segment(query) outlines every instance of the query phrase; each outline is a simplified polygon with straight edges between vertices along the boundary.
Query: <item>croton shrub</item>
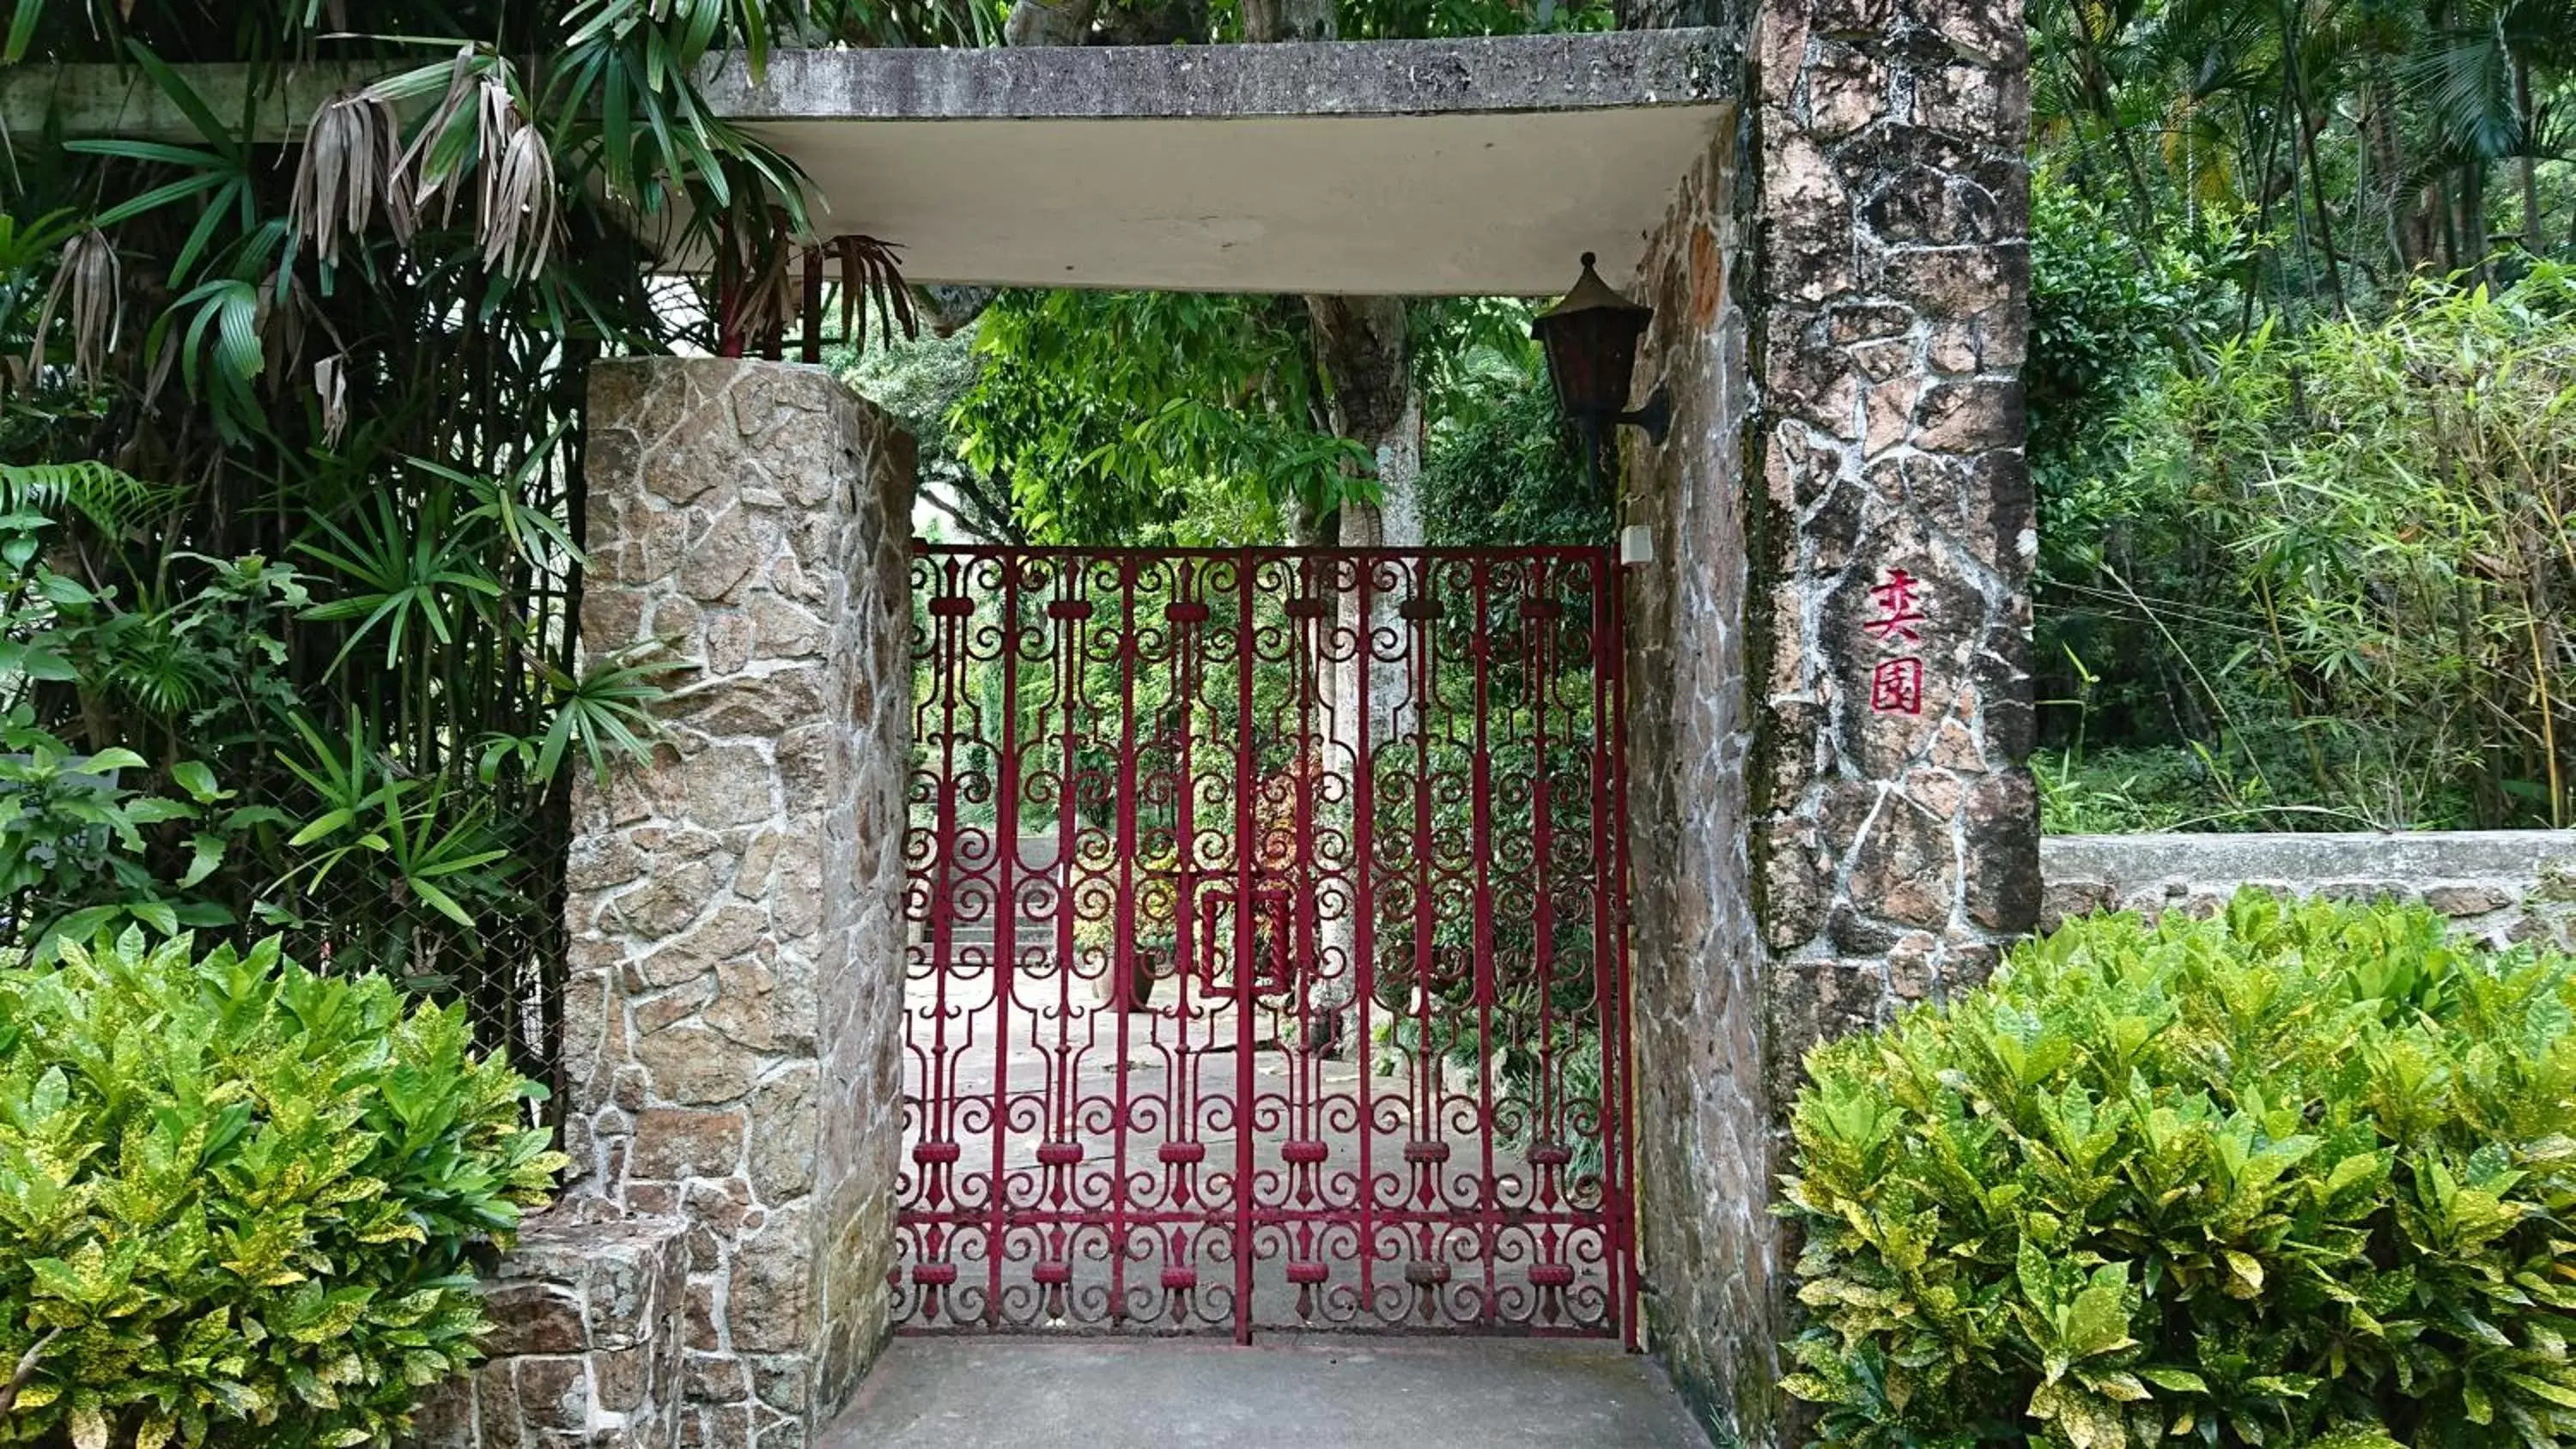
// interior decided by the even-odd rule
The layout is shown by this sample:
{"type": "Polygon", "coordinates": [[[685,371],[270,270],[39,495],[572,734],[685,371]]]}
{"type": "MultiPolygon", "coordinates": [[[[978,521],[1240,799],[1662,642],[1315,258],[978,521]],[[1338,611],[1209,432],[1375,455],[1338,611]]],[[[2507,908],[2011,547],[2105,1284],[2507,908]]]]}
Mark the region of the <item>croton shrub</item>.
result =
{"type": "Polygon", "coordinates": [[[2249,890],[2216,919],[2083,919],[2016,951],[1987,986],[1812,1052],[1780,1209],[1803,1234],[1797,1293],[1806,1317],[1785,1389],[1814,1404],[1823,1441],[1871,1447],[2041,1443],[2099,1449],[2153,1446],[2552,1446],[2576,1443],[2576,1060],[2576,962],[2531,948],[2496,954],[2450,944],[2437,917],[2419,908],[2283,901],[2249,890]]]}
{"type": "Polygon", "coordinates": [[[336,1446],[392,1443],[421,1389],[469,1365],[486,1324],[473,1291],[474,1254],[509,1241],[523,1211],[543,1203],[562,1160],[527,1120],[532,1084],[472,1051],[462,1009],[411,1002],[381,977],[323,978],[282,960],[275,942],[196,955],[185,938],[153,946],[132,934],[66,950],[57,966],[0,971],[0,1444],[156,1449],[165,1444],[336,1446]]]}

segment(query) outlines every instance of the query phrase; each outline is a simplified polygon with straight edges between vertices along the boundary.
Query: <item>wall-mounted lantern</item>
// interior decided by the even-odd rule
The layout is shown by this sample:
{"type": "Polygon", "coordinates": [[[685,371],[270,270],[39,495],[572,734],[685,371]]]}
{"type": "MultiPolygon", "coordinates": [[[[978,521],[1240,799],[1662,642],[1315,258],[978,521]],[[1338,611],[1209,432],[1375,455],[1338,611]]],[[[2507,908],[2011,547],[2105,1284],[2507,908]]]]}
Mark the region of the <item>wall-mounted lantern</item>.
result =
{"type": "Polygon", "coordinates": [[[1653,314],[1649,307],[1630,302],[1607,286],[1595,271],[1595,254],[1587,252],[1581,257],[1582,275],[1560,302],[1532,321],[1532,333],[1542,344],[1553,388],[1564,416],[1573,423],[1584,446],[1586,469],[1598,488],[1601,450],[1612,426],[1624,424],[1642,427],[1651,441],[1660,444],[1666,435],[1669,413],[1667,392],[1660,385],[1643,408],[1627,410],[1638,343],[1653,314]]]}

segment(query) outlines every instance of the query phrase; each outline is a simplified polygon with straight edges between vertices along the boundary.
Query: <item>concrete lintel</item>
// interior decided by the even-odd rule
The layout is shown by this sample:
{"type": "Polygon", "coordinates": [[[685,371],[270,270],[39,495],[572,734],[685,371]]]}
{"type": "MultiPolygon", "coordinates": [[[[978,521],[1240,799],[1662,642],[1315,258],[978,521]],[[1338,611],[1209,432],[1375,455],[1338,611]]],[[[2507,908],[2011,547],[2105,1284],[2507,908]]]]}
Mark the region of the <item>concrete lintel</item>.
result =
{"type": "Polygon", "coordinates": [[[1434,40],[1207,46],[794,51],[772,56],[764,79],[755,84],[742,57],[731,56],[706,79],[706,95],[715,113],[744,121],[1097,120],[1407,116],[1570,111],[1704,105],[1732,99],[1735,87],[1711,30],[1670,30],[1434,40]]]}
{"type": "MultiPolygon", "coordinates": [[[[1733,99],[1734,85],[1711,30],[1674,30],[1562,35],[1262,46],[801,50],[775,52],[758,83],[739,53],[716,57],[701,81],[714,114],[743,121],[857,121],[1130,119],[1430,115],[1569,111],[1703,105],[1733,99]]],[[[0,119],[14,135],[37,133],[57,112],[64,135],[188,141],[198,136],[185,114],[139,69],[112,63],[0,69],[0,119]]],[[[417,64],[389,61],[295,64],[266,72],[275,85],[252,96],[253,67],[239,64],[181,64],[175,72],[228,125],[248,118],[256,142],[297,140],[312,112],[331,96],[417,64]]]]}
{"type": "MultiPolygon", "coordinates": [[[[56,124],[65,138],[116,137],[175,143],[202,141],[200,129],[144,72],[132,66],[99,63],[49,66],[29,64],[0,68],[0,124],[23,143],[56,124]]],[[[313,113],[336,94],[412,67],[394,62],[363,64],[335,61],[283,66],[268,74],[273,84],[265,91],[253,91],[254,67],[233,63],[187,64],[174,67],[176,76],[228,127],[247,128],[252,142],[269,145],[300,140],[313,113]]]]}

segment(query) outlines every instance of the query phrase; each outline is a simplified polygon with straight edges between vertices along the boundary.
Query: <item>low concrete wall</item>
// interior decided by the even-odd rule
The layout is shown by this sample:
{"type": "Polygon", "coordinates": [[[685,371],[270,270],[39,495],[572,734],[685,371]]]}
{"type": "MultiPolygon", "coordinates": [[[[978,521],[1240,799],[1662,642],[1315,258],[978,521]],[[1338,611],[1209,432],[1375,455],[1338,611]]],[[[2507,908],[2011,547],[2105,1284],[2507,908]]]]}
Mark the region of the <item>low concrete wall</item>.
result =
{"type": "Polygon", "coordinates": [[[2576,831],[2504,831],[2500,832],[2060,836],[2042,840],[2044,892],[2040,929],[2052,930],[2067,917],[2106,909],[2213,912],[2243,884],[2278,889],[2294,895],[2421,902],[2452,920],[2458,932],[2498,946],[2532,941],[2576,950],[2576,831]]]}

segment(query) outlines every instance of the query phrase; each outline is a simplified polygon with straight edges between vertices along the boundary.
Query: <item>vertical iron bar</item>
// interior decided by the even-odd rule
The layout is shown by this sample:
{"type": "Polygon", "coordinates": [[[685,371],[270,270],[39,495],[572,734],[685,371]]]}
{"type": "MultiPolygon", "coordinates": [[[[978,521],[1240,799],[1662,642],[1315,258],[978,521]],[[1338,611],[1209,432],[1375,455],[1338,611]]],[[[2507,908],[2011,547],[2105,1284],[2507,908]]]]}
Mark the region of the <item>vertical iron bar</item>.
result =
{"type": "MultiPolygon", "coordinates": [[[[1109,1319],[1114,1324],[1124,1320],[1131,1205],[1127,1171],[1130,1113],[1130,1004],[1124,994],[1135,978],[1135,868],[1139,851],[1137,811],[1135,564],[1124,560],[1119,566],[1120,608],[1117,659],[1120,682],[1120,716],[1117,753],[1115,926],[1107,963],[1121,989],[1115,1025],[1117,1056],[1113,1070],[1115,1102],[1112,1136],[1114,1174],[1109,1193],[1110,1277],[1109,1319]]],[[[1163,1136],[1169,1141],[1182,1126],[1166,1117],[1163,1136]]]]}
{"type": "MultiPolygon", "coordinates": [[[[1048,1133],[1050,1140],[1080,1148],[1078,1133],[1083,1107],[1079,1065],[1089,1046],[1077,1047],[1074,1040],[1076,971],[1070,944],[1073,891],[1075,746],[1073,742],[1077,707],[1083,692],[1083,620],[1049,602],[1044,610],[1052,626],[1040,637],[1052,647],[1056,692],[1051,723],[1043,718],[1032,722],[1052,731],[1063,743],[1053,795],[1057,828],[1054,860],[1047,870],[1055,892],[1060,946],[1052,963],[1058,989],[1058,1056],[1051,1079],[1058,1108],[1048,1133]]],[[[1075,1257],[1081,1225],[1078,1209],[1083,1158],[1075,1156],[1057,1171],[1055,1213],[1065,1224],[1047,1256],[1068,1267],[1075,1257]]],[[[1067,582],[1079,576],[1080,562],[1068,558],[1052,580],[1052,593],[1059,599],[1067,597],[1067,582]]],[[[1087,1036],[1093,1025],[1086,1010],[1081,1019],[1087,1036]]]]}
{"type": "MultiPolygon", "coordinates": [[[[930,907],[931,965],[933,975],[932,1062],[924,1113],[926,1121],[936,1106],[940,1142],[956,1143],[960,1103],[956,1100],[958,1051],[948,1043],[949,989],[954,976],[956,863],[959,833],[957,786],[957,698],[963,687],[966,616],[933,617],[931,648],[939,671],[942,766],[937,784],[934,823],[936,851],[930,907]]],[[[954,1212],[962,1197],[956,1162],[929,1164],[947,1177],[948,1194],[942,1206],[954,1212]]],[[[956,1225],[934,1226],[943,1257],[956,1252],[956,1225]]],[[[971,575],[970,563],[959,569],[932,571],[964,597],[962,575],[971,575]]],[[[943,1290],[937,1294],[953,1317],[955,1305],[943,1290]]],[[[971,1027],[960,1028],[971,1043],[971,1027]]]]}
{"type": "MultiPolygon", "coordinates": [[[[1315,800],[1328,759],[1322,732],[1323,671],[1331,668],[1330,627],[1325,612],[1318,608],[1311,629],[1289,613],[1284,636],[1296,714],[1290,770],[1294,831],[1291,865],[1279,887],[1283,895],[1283,936],[1287,939],[1286,982],[1294,1040],[1288,1044],[1291,1068],[1293,1138],[1321,1143],[1324,1137],[1322,1048],[1313,1018],[1321,969],[1317,927],[1322,908],[1316,843],[1315,800]]],[[[1299,1221],[1284,1250],[1291,1261],[1320,1261],[1316,1217],[1330,1210],[1324,1187],[1329,1171],[1326,1160],[1291,1165],[1292,1190],[1283,1197],[1299,1211],[1299,1221]]],[[[1318,574],[1329,563],[1308,557],[1289,576],[1290,598],[1325,599],[1330,584],[1318,574]]],[[[1303,1321],[1312,1296],[1302,1286],[1292,1289],[1303,1321]]]]}
{"type": "MultiPolygon", "coordinates": [[[[1417,1032],[1409,1160],[1419,1153],[1414,1197],[1420,1214],[1413,1250],[1427,1277],[1445,1267],[1445,1258],[1436,1249],[1443,1239],[1437,1223],[1447,1199],[1447,1140],[1441,1116],[1446,1097],[1445,1068],[1446,1045],[1440,1041],[1434,987],[1437,921],[1434,880],[1438,838],[1431,809],[1434,786],[1430,746],[1436,687],[1431,607],[1436,603],[1437,578],[1435,564],[1427,556],[1418,560],[1408,602],[1414,605],[1405,627],[1410,685],[1421,724],[1416,737],[1412,850],[1418,886],[1413,908],[1414,1004],[1417,1032]]],[[[1438,1304],[1438,1282],[1417,1282],[1409,1264],[1407,1279],[1421,1297],[1426,1321],[1438,1304]]]]}
{"type": "MultiPolygon", "coordinates": [[[[1531,885],[1534,919],[1531,963],[1539,1015],[1536,1077],[1529,1107],[1532,1145],[1570,1146],[1560,1088],[1564,1070],[1554,1008],[1554,907],[1548,878],[1553,835],[1548,724],[1554,701],[1553,640],[1555,576],[1546,560],[1530,560],[1523,574],[1521,674],[1531,713],[1531,885]]],[[[1567,1168],[1549,1168],[1526,1162],[1532,1207],[1552,1213],[1573,1207],[1565,1180],[1567,1168]]],[[[1571,1262],[1572,1254],[1563,1234],[1550,1225],[1533,1254],[1533,1263],[1571,1262]]]]}
{"type": "Polygon", "coordinates": [[[1356,1036],[1350,1047],[1359,1068],[1358,1170],[1357,1193],[1360,1304],[1363,1314],[1375,1308],[1376,1217],[1374,1071],[1372,1056],[1376,895],[1374,891],[1374,772],[1371,761],[1374,724],[1371,718],[1374,556],[1354,560],[1357,628],[1354,699],[1336,705],[1356,712],[1351,763],[1353,814],[1351,857],[1353,911],[1352,959],[1347,966],[1358,1006],[1356,1036]]]}
{"type": "Polygon", "coordinates": [[[1500,992],[1494,942],[1490,865],[1493,844],[1491,810],[1492,769],[1488,717],[1491,653],[1490,620],[1490,560],[1479,558],[1472,567],[1469,581],[1473,610],[1468,647],[1472,741],[1470,768],[1471,949],[1473,953],[1473,988],[1477,1009],[1478,1144],[1480,1163],[1478,1244],[1484,1287],[1481,1321],[1495,1322],[1498,1308],[1499,1190],[1494,1138],[1496,1121],[1494,1081],[1497,1056],[1496,1023],[1500,992]]]}
{"type": "Polygon", "coordinates": [[[1607,732],[1610,741],[1613,814],[1611,833],[1615,855],[1615,922],[1612,1002],[1619,1027],[1616,1157],[1605,1151],[1605,1163],[1616,1161],[1616,1197],[1609,1200],[1613,1239],[1614,1284],[1619,1288],[1622,1342],[1632,1351],[1640,1348],[1635,1250],[1633,1158],[1633,1064],[1630,1034],[1631,1007],[1629,978],[1631,873],[1625,742],[1627,703],[1624,645],[1624,594],[1612,553],[1604,548],[1594,569],[1608,597],[1608,622],[1596,647],[1612,676],[1613,725],[1607,732]]]}
{"type": "MultiPolygon", "coordinates": [[[[1197,861],[1195,713],[1199,671],[1198,636],[1172,609],[1191,594],[1194,572],[1186,559],[1175,562],[1167,591],[1165,636],[1174,683],[1165,705],[1176,739],[1176,849],[1174,913],[1179,1007],[1174,1026],[1175,1046],[1168,1115],[1174,1127],[1186,1125],[1194,1142],[1200,1123],[1200,1074],[1204,1049],[1213,1044],[1213,1022],[1207,1043],[1192,1043],[1192,982],[1210,969],[1203,961],[1209,946],[1201,918],[1197,861]]],[[[1181,1226],[1176,1226],[1164,1258],[1166,1287],[1184,1252],[1181,1226]]],[[[1182,1163],[1197,1202],[1203,1195],[1205,1171],[1200,1164],[1182,1163]]],[[[1201,1240],[1194,1237],[1187,1242],[1187,1262],[1194,1268],[1201,1240]]]]}
{"type": "Polygon", "coordinates": [[[1010,1130],[1009,1087],[1015,1001],[1015,945],[1018,765],[1016,729],[1018,599],[1021,560],[1015,553],[1003,552],[1001,658],[1003,686],[1000,710],[1001,745],[998,759],[994,837],[994,933],[991,962],[996,1004],[995,1066],[991,1128],[991,1240],[989,1244],[987,1325],[1000,1326],[1010,1218],[1007,1165],[1010,1130]]]}
{"type": "Polygon", "coordinates": [[[1254,861],[1258,848],[1252,805],[1259,789],[1257,757],[1253,748],[1254,554],[1237,553],[1237,696],[1234,725],[1235,869],[1232,974],[1236,1016],[1235,1185],[1235,1341],[1248,1347],[1252,1333],[1253,1243],[1254,1096],[1257,1086],[1253,1070],[1255,998],[1253,988],[1254,861]]]}
{"type": "MultiPolygon", "coordinates": [[[[1607,584],[1599,564],[1592,564],[1592,615],[1583,631],[1592,657],[1592,747],[1587,764],[1592,792],[1592,855],[1589,859],[1589,904],[1592,908],[1592,990],[1602,1010],[1602,1080],[1599,1105],[1602,1140],[1602,1207],[1616,1217],[1620,1192],[1618,1146],[1612,1141],[1618,1133],[1618,1087],[1610,1057],[1618,1005],[1610,997],[1610,952],[1614,952],[1609,900],[1616,888],[1610,835],[1610,731],[1617,727],[1610,702],[1610,675],[1601,651],[1607,584]]],[[[1623,1304],[1618,1231],[1610,1227],[1602,1244],[1610,1278],[1610,1299],[1605,1302],[1606,1313],[1619,1313],[1623,1304]]]]}

